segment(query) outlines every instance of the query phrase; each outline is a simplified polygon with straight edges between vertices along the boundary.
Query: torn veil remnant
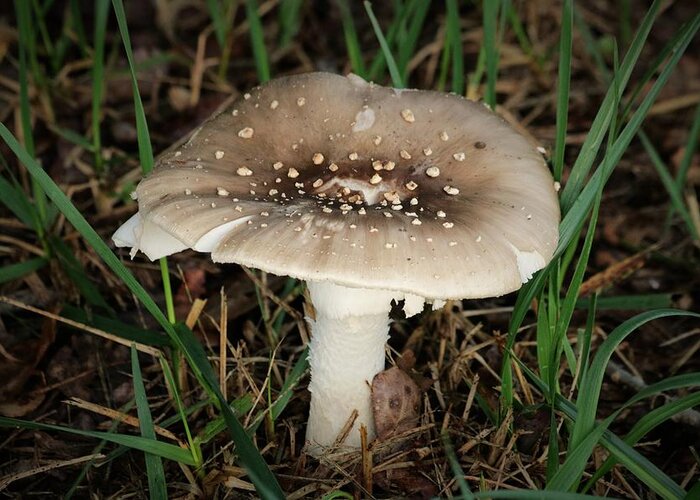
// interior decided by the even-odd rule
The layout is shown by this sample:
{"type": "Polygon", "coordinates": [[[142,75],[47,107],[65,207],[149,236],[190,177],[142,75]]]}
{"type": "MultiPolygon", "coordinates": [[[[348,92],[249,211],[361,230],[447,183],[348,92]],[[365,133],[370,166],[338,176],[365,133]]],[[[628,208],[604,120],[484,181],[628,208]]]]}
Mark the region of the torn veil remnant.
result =
{"type": "Polygon", "coordinates": [[[558,240],[559,209],[553,180],[540,154],[522,136],[484,106],[455,95],[426,91],[400,91],[369,83],[356,76],[312,73],[276,79],[252,90],[230,108],[206,121],[182,147],[162,154],[154,171],[136,187],[140,211],[112,236],[117,246],[129,246],[154,259],[188,248],[211,253],[214,262],[230,262],[306,280],[317,316],[310,323],[311,408],[307,431],[310,452],[317,455],[333,442],[355,408],[359,414],[344,446],[359,446],[359,426],[364,424],[373,435],[369,386],[374,376],[384,368],[391,302],[403,300],[407,317],[422,311],[424,302],[440,305],[444,300],[498,296],[515,290],[550,261],[558,240]]]}

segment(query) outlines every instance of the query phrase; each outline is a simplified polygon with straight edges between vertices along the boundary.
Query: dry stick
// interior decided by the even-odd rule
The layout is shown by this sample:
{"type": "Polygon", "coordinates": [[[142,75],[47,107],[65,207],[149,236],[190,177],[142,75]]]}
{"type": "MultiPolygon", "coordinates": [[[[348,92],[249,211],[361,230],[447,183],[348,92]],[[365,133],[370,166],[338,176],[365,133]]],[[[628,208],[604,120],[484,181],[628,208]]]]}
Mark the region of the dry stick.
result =
{"type": "Polygon", "coordinates": [[[517,466],[518,470],[524,479],[529,489],[535,490],[538,489],[537,485],[535,484],[527,470],[527,467],[524,466],[521,459],[521,455],[518,453],[513,453],[513,460],[517,466]]]}
{"type": "MultiPolygon", "coordinates": [[[[700,233],[700,204],[696,195],[692,190],[688,189],[685,193],[686,202],[690,216],[692,222],[697,231],[700,233]]],[[[696,247],[700,246],[700,242],[696,240],[692,243],[694,243],[696,247]]]]}
{"type": "Polygon", "coordinates": [[[228,309],[226,301],[226,295],[223,286],[220,291],[221,297],[220,317],[219,338],[219,370],[220,388],[222,393],[226,398],[227,390],[226,378],[227,374],[227,342],[228,338],[227,333],[227,313],[228,309]]]}
{"type": "Polygon", "coordinates": [[[472,407],[476,392],[478,387],[479,381],[479,375],[475,373],[470,389],[462,416],[462,420],[465,424],[467,421],[469,416],[470,410],[472,407]]]}
{"type": "MultiPolygon", "coordinates": [[[[98,404],[92,403],[73,396],[70,400],[65,400],[64,403],[98,414],[115,421],[121,422],[135,428],[140,428],[140,424],[138,418],[119,411],[108,408],[98,404]]],[[[157,434],[163,437],[177,442],[180,447],[187,448],[187,445],[178,438],[171,431],[154,424],[154,429],[157,434]]]]}
{"type": "MultiPolygon", "coordinates": [[[[188,365],[185,360],[185,356],[182,351],[178,351],[175,356],[178,356],[178,370],[176,375],[181,392],[185,394],[189,393],[190,390],[188,378],[188,365]]],[[[208,301],[197,298],[191,305],[185,321],[186,326],[192,331],[199,320],[199,319],[208,301]]],[[[184,395],[185,404],[189,401],[184,395]]],[[[189,290],[186,286],[185,289],[189,295],[189,290]]],[[[187,282],[183,278],[183,282],[187,282]]]]}
{"type": "Polygon", "coordinates": [[[335,440],[329,449],[331,451],[338,449],[342,443],[346,440],[355,422],[359,415],[358,410],[354,409],[344,424],[335,440]]]}
{"type": "Polygon", "coordinates": [[[41,257],[45,256],[45,252],[40,248],[36,246],[14,237],[4,235],[0,235],[0,242],[9,244],[20,248],[26,251],[41,257]]]}
{"type": "Polygon", "coordinates": [[[339,490],[348,484],[353,484],[365,494],[367,498],[374,498],[372,495],[368,494],[363,485],[356,480],[356,478],[341,467],[336,463],[332,461],[326,459],[322,459],[322,463],[328,467],[334,470],[342,476],[344,477],[344,480],[338,482],[330,489],[328,493],[335,491],[341,491],[339,490]]]}
{"type": "Polygon", "coordinates": [[[691,480],[695,475],[697,472],[698,467],[698,463],[696,461],[691,468],[684,477],[680,484],[681,488],[686,489],[691,480]]]}
{"type": "Polygon", "coordinates": [[[692,106],[700,102],[700,92],[695,92],[675,97],[658,102],[652,106],[647,114],[649,116],[659,115],[668,113],[692,106]]]}
{"type": "Polygon", "coordinates": [[[8,351],[6,350],[2,344],[0,344],[0,357],[4,357],[8,362],[19,364],[23,362],[19,359],[14,356],[8,351]]]}
{"type": "Polygon", "coordinates": [[[372,488],[373,484],[372,475],[372,453],[368,448],[368,442],[367,429],[365,425],[361,425],[360,428],[361,443],[362,457],[362,466],[364,485],[365,488],[370,495],[372,494],[372,488]]]}
{"type": "MultiPolygon", "coordinates": [[[[642,378],[629,372],[621,365],[611,360],[606,367],[606,372],[610,377],[613,382],[621,383],[630,387],[637,391],[644,389],[648,386],[642,378]]],[[[700,427],[700,412],[693,409],[687,409],[682,412],[678,413],[671,417],[673,421],[687,424],[696,427],[700,427]]],[[[676,398],[667,395],[668,401],[674,401],[676,398]]]]}
{"type": "Polygon", "coordinates": [[[691,337],[695,335],[700,334],[700,328],[696,328],[682,333],[670,339],[659,344],[660,347],[666,347],[674,344],[687,338],[691,337]]]}
{"type": "Polygon", "coordinates": [[[120,344],[129,347],[133,344],[138,350],[156,357],[163,355],[159,349],[136,342],[130,341],[108,333],[104,331],[76,321],[71,320],[66,318],[34,307],[15,300],[9,297],[0,295],[0,301],[11,305],[40,315],[63,323],[92,334],[120,344]]]}
{"type": "Polygon", "coordinates": [[[261,294],[269,299],[278,306],[285,310],[285,312],[296,320],[301,320],[302,318],[298,311],[289,305],[287,300],[280,299],[277,295],[272,292],[267,285],[248,268],[244,266],[240,266],[246,274],[260,290],[261,294]]]}
{"type": "Polygon", "coordinates": [[[491,314],[504,314],[511,313],[514,309],[511,305],[506,307],[499,307],[483,309],[468,310],[461,313],[464,318],[466,318],[491,314]]]}
{"type": "MultiPolygon", "coordinates": [[[[317,482],[313,482],[302,487],[288,495],[287,496],[287,500],[298,500],[309,497],[313,493],[323,486],[317,482]]],[[[315,494],[313,497],[317,497],[315,494]]]]}
{"type": "Polygon", "coordinates": [[[700,348],[700,339],[695,344],[685,351],[683,355],[677,360],[671,368],[671,373],[675,373],[687,362],[691,359],[700,348]]]}
{"type": "Polygon", "coordinates": [[[12,482],[39,474],[40,474],[63,467],[71,466],[90,461],[105,458],[105,455],[99,454],[93,454],[69,460],[61,461],[52,461],[46,465],[41,466],[15,474],[11,474],[0,479],[0,491],[2,491],[9,486],[12,482]]]}
{"type": "MultiPolygon", "coordinates": [[[[308,335],[303,317],[298,311],[289,305],[289,298],[285,300],[279,298],[248,268],[244,266],[240,266],[249,278],[258,288],[263,296],[267,297],[274,303],[285,311],[288,315],[294,319],[301,336],[305,344],[308,343],[308,335]]],[[[310,302],[307,296],[305,297],[304,306],[305,312],[310,302]]]]}
{"type": "Polygon", "coordinates": [[[490,465],[494,465],[503,452],[503,446],[513,420],[512,409],[509,408],[507,413],[501,425],[498,429],[494,437],[493,446],[490,451],[486,462],[490,465]]]}
{"type": "Polygon", "coordinates": [[[635,491],[631,486],[625,479],[618,468],[614,468],[612,472],[616,478],[622,485],[625,489],[623,492],[631,498],[635,500],[641,500],[641,498],[635,491]]]}
{"type": "Polygon", "coordinates": [[[525,402],[528,405],[534,405],[534,398],[529,384],[525,378],[522,372],[518,363],[514,362],[512,364],[513,368],[522,390],[525,402]]]}
{"type": "MultiPolygon", "coordinates": [[[[512,458],[513,454],[511,453],[514,447],[519,436],[519,432],[514,432],[506,447],[501,454],[500,463],[498,470],[497,483],[500,488],[503,484],[507,478],[503,475],[507,465],[510,465],[512,458]]],[[[513,472],[508,478],[511,476],[515,476],[513,472]]]]}
{"type": "Polygon", "coordinates": [[[206,43],[208,37],[213,30],[213,27],[209,27],[198,35],[196,52],[192,68],[190,78],[190,90],[191,88],[189,103],[189,107],[194,108],[198,103],[201,93],[201,88],[205,66],[204,60],[206,43]]]}

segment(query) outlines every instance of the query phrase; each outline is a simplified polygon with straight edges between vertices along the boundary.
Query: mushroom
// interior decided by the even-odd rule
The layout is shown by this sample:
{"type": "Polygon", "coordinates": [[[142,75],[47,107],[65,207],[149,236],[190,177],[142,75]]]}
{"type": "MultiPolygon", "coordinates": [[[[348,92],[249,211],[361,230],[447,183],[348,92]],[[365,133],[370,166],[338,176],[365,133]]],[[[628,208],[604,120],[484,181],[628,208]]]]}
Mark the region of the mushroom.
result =
{"type": "Polygon", "coordinates": [[[370,437],[374,434],[370,397],[370,382],[384,367],[392,302],[402,302],[407,317],[422,311],[425,302],[439,308],[445,300],[499,296],[517,289],[550,261],[558,239],[559,208],[552,178],[540,154],[526,139],[484,106],[455,95],[434,92],[386,88],[351,76],[313,73],[276,79],[256,88],[197,129],[185,144],[167,151],[158,159],[156,168],[135,189],[140,210],[113,235],[114,242],[155,259],[187,248],[210,253],[214,262],[231,262],[306,281],[316,316],[308,319],[312,334],[310,346],[311,398],[307,435],[309,452],[317,456],[333,443],[355,409],[358,414],[343,445],[350,447],[360,446],[359,425],[366,426],[370,437]]]}

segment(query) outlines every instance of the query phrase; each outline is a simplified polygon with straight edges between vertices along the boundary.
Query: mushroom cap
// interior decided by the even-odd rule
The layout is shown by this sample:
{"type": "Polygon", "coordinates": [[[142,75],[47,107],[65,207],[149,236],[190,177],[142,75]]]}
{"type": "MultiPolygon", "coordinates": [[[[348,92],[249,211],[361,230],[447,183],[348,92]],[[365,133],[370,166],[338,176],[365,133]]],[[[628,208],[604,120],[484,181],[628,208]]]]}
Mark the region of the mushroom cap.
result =
{"type": "Polygon", "coordinates": [[[557,244],[560,213],[552,176],[537,149],[487,107],[455,95],[428,91],[391,89],[367,82],[352,74],[347,77],[325,73],[311,73],[276,79],[255,88],[197,129],[185,144],[160,156],[153,172],[138,184],[139,216],[145,225],[161,229],[177,242],[170,253],[187,247],[210,252],[214,261],[235,263],[305,280],[330,281],[346,286],[405,292],[432,299],[454,299],[496,296],[516,290],[550,260],[557,244]]]}

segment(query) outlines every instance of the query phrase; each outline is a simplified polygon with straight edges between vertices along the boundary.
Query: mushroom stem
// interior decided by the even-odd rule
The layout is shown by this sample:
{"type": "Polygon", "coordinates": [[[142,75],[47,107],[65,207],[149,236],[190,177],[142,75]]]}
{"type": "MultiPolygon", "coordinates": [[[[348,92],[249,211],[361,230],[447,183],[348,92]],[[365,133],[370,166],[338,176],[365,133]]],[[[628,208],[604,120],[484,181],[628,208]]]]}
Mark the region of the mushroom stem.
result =
{"type": "Polygon", "coordinates": [[[369,439],[374,438],[374,425],[370,390],[373,377],[385,368],[385,345],[388,338],[389,318],[392,296],[391,292],[346,287],[327,282],[309,282],[308,286],[316,314],[314,319],[308,319],[312,333],[309,358],[311,377],[309,388],[311,394],[310,413],[307,429],[307,451],[316,457],[335,443],[355,409],[359,413],[341,446],[355,448],[360,446],[360,425],[366,426],[369,439]]]}

